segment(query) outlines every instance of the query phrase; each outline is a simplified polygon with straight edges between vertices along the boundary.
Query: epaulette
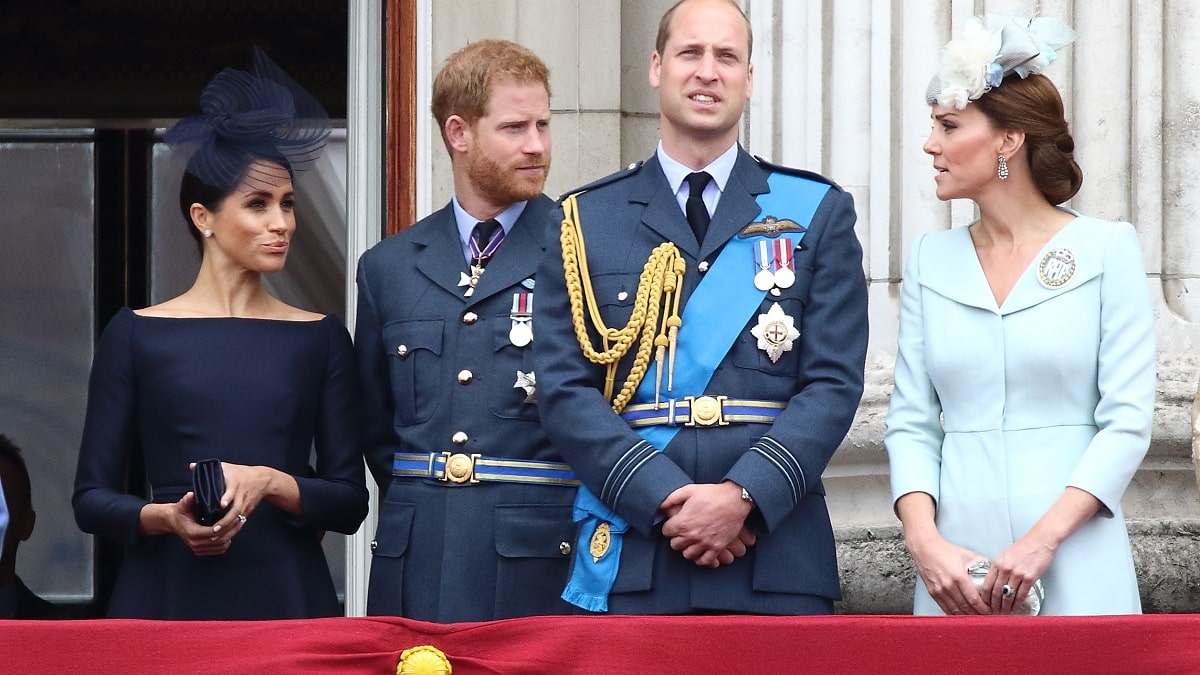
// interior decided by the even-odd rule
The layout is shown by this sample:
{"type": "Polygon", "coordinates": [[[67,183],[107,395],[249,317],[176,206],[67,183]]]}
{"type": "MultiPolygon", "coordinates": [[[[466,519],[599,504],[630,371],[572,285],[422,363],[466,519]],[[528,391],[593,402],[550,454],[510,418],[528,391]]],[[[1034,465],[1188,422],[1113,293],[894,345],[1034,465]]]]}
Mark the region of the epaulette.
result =
{"type": "Polygon", "coordinates": [[[755,154],[754,158],[760,165],[770,169],[770,170],[797,176],[829,185],[839,191],[844,191],[836,182],[820,174],[806,170],[789,167],[772,163],[755,154]]]}
{"type": "Polygon", "coordinates": [[[630,164],[623,169],[577,188],[568,191],[564,193],[558,198],[557,202],[561,204],[563,200],[572,195],[579,195],[590,190],[615,182],[632,175],[636,174],[644,164],[644,161],[638,161],[630,164]]]}

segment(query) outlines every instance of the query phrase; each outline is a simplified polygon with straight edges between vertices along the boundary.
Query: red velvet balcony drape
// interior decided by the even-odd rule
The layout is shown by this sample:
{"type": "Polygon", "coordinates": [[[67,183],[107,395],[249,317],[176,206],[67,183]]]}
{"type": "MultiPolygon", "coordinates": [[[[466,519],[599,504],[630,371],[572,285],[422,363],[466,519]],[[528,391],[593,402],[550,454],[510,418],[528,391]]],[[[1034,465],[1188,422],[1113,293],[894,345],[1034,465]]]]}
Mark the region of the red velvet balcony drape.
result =
{"type": "Polygon", "coordinates": [[[429,643],[447,654],[455,675],[633,673],[637,674],[768,673],[1200,673],[1200,615],[1149,615],[1130,617],[980,617],[946,618],[863,616],[803,617],[541,617],[482,623],[442,625],[387,618],[354,618],[261,622],[159,622],[128,620],[60,621],[0,621],[0,674],[87,673],[155,674],[320,673],[340,674],[395,673],[401,651],[429,643]]]}

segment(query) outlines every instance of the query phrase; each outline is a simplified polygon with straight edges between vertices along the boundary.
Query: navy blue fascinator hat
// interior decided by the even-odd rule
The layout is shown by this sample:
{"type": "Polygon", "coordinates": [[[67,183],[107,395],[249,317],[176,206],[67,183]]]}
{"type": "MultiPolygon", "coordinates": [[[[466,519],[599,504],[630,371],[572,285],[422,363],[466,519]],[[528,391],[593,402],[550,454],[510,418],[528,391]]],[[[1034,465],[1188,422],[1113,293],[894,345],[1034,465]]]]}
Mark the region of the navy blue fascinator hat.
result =
{"type": "Polygon", "coordinates": [[[186,170],[208,185],[226,192],[232,191],[244,178],[270,184],[277,182],[277,177],[253,170],[254,160],[264,159],[280,163],[292,173],[307,169],[319,158],[330,132],[328,115],[320,103],[293,80],[257,46],[254,51],[254,73],[225,68],[204,89],[201,96],[201,114],[179,120],[163,137],[176,151],[191,152],[186,170]]]}

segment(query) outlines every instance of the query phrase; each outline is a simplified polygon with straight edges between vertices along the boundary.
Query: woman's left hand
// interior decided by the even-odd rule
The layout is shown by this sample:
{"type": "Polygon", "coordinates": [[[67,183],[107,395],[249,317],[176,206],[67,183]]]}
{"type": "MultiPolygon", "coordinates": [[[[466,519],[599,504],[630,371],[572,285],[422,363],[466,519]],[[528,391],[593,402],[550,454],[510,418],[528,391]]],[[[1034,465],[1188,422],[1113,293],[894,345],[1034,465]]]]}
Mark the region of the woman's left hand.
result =
{"type": "Polygon", "coordinates": [[[1086,491],[1069,486],[1026,534],[1008,548],[994,560],[981,588],[981,595],[990,605],[993,613],[1011,614],[1014,608],[1020,607],[1035,582],[1045,574],[1063,541],[1097,513],[1102,505],[1098,499],[1086,491]],[[1007,595],[1003,592],[1006,586],[1011,590],[1007,595]]]}
{"type": "Polygon", "coordinates": [[[213,525],[214,539],[231,539],[239,533],[261,501],[269,495],[275,471],[268,467],[243,465],[221,462],[225,482],[226,490],[221,499],[221,507],[228,507],[228,513],[213,525]]]}
{"type": "Polygon", "coordinates": [[[980,590],[981,595],[995,614],[1012,614],[1015,608],[1020,607],[1036,581],[1046,572],[1053,560],[1056,548],[1027,534],[1008,548],[994,560],[980,590]],[[1010,589],[1006,595],[1004,588],[1010,589]]]}

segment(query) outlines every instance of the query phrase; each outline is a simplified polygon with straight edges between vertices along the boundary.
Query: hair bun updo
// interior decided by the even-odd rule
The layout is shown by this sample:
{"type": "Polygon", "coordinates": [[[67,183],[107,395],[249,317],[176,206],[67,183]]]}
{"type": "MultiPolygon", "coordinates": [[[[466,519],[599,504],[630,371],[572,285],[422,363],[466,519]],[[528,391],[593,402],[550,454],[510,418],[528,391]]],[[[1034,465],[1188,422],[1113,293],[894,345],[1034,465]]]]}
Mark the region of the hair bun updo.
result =
{"type": "Polygon", "coordinates": [[[1077,193],[1083,183],[1083,174],[1073,155],[1075,144],[1066,120],[1061,96],[1052,82],[1045,75],[1035,74],[1023,79],[1014,75],[1005,78],[1002,83],[973,102],[998,128],[1019,130],[1025,133],[1025,142],[1032,178],[1039,190],[1051,204],[1058,205],[1068,200],[1077,193]]]}

